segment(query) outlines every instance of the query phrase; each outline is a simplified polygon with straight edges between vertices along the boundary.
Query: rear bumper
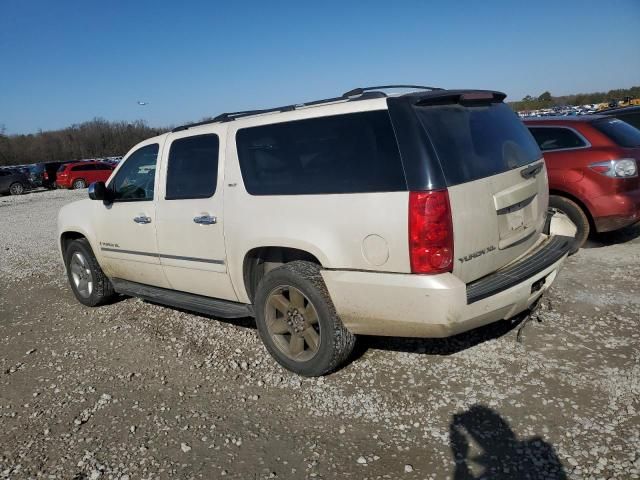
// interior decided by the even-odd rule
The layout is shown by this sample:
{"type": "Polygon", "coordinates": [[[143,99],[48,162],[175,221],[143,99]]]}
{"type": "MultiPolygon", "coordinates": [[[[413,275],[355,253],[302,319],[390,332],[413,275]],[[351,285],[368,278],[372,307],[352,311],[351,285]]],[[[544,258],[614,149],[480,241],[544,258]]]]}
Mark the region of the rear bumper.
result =
{"type": "Polygon", "coordinates": [[[595,227],[598,232],[606,232],[619,229],[640,221],[640,189],[631,191],[598,197],[592,200],[593,206],[593,216],[595,227]]]}
{"type": "Polygon", "coordinates": [[[341,271],[323,270],[322,274],[336,309],[346,327],[354,333],[371,335],[417,337],[446,337],[503,319],[507,319],[529,308],[553,282],[572,245],[573,238],[556,236],[550,238],[523,260],[499,272],[467,285],[452,274],[428,275],[398,274],[355,271],[341,271]],[[483,286],[481,298],[473,293],[478,291],[478,286],[483,286]]]}

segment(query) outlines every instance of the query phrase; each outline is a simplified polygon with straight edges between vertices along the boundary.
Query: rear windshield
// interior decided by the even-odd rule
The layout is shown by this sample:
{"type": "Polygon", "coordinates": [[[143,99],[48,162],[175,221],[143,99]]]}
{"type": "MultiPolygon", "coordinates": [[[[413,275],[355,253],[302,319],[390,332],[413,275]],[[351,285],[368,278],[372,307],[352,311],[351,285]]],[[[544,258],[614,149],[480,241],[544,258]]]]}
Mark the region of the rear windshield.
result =
{"type": "Polygon", "coordinates": [[[592,124],[595,128],[615,142],[619,146],[628,148],[640,146],[640,130],[619,119],[605,119],[596,121],[592,124]]]}
{"type": "Polygon", "coordinates": [[[458,104],[427,106],[417,106],[416,111],[421,122],[431,140],[443,170],[447,184],[451,186],[498,174],[530,163],[540,159],[542,155],[532,135],[509,106],[503,103],[493,103],[489,105],[467,106],[458,104]]]}

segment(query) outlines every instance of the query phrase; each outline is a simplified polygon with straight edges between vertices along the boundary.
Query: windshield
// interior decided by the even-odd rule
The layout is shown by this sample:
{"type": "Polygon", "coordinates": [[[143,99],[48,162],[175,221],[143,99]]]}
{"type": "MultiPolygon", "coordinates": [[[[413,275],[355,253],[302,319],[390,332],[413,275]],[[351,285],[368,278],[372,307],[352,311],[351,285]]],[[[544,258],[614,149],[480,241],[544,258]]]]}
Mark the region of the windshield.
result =
{"type": "Polygon", "coordinates": [[[533,137],[509,106],[503,103],[492,103],[475,106],[468,106],[457,104],[426,106],[415,107],[419,118],[432,142],[441,165],[448,185],[451,186],[498,174],[530,163],[540,159],[542,155],[533,137]]]}
{"type": "Polygon", "coordinates": [[[602,133],[606,135],[618,145],[627,148],[640,147],[640,130],[619,119],[605,119],[594,121],[593,126],[602,133]]]}

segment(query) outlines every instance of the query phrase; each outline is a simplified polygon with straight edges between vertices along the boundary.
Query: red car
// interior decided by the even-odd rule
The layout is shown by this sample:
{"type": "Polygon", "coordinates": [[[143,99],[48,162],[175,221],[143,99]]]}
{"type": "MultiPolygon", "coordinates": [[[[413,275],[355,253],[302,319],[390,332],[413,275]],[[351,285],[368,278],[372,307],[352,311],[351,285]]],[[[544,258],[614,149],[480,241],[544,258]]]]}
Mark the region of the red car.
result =
{"type": "Polygon", "coordinates": [[[587,115],[571,117],[547,117],[524,120],[543,152],[548,172],[550,195],[549,206],[566,213],[577,226],[576,249],[583,244],[592,231],[605,232],[625,227],[640,220],[640,180],[638,176],[638,166],[640,162],[640,130],[618,119],[600,115],[587,115]]]}
{"type": "Polygon", "coordinates": [[[56,187],[61,188],[78,189],[85,188],[90,184],[94,182],[101,181],[106,182],[115,167],[104,162],[92,161],[85,161],[81,162],[71,163],[61,165],[57,172],[56,183],[56,187]]]}

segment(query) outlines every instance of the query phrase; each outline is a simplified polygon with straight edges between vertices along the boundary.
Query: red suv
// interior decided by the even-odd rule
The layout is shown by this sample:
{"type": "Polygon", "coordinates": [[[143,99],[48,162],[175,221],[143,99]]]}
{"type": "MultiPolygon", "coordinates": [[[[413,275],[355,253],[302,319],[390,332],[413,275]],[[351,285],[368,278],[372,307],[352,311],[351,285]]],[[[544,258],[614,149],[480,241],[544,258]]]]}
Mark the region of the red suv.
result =
{"type": "Polygon", "coordinates": [[[584,243],[591,231],[604,232],[615,230],[640,221],[640,180],[638,176],[638,165],[640,161],[640,130],[618,119],[600,115],[586,115],[571,117],[549,117],[525,119],[524,122],[532,133],[544,155],[548,173],[550,193],[549,206],[565,212],[578,227],[576,249],[584,243]]]}
{"type": "Polygon", "coordinates": [[[56,185],[60,188],[78,189],[85,188],[90,184],[94,182],[100,181],[104,182],[108,179],[115,167],[106,163],[94,161],[85,161],[81,162],[71,163],[61,165],[57,172],[56,185]]]}

